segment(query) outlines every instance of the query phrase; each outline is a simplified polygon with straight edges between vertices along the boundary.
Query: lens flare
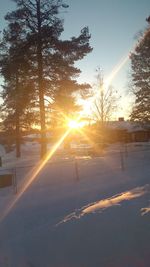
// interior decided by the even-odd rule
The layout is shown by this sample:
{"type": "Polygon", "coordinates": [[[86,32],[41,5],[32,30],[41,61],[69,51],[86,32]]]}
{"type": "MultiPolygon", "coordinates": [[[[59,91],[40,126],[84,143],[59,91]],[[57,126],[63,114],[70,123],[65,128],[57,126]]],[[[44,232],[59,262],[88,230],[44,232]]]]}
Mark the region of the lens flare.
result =
{"type": "Polygon", "coordinates": [[[122,59],[113,69],[110,74],[106,79],[104,82],[104,84],[107,88],[111,83],[112,81],[118,73],[123,67],[127,62],[129,59],[129,54],[124,57],[122,59]]]}

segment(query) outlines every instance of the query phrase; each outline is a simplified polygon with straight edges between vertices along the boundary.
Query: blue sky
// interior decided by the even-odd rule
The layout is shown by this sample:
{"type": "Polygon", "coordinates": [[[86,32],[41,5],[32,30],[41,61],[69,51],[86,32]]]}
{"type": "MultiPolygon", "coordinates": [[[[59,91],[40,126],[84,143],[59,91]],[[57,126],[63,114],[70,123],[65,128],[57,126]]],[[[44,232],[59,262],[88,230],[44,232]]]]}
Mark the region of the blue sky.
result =
{"type": "Polygon", "coordinates": [[[132,48],[135,42],[134,38],[138,31],[142,29],[147,25],[145,20],[148,16],[150,12],[150,1],[148,0],[89,0],[76,1],[72,0],[68,0],[70,8],[67,14],[65,14],[65,33],[67,37],[74,34],[77,35],[82,27],[88,26],[91,34],[91,44],[93,47],[93,52],[84,59],[80,64],[84,70],[83,77],[87,76],[88,77],[92,76],[97,66],[104,68],[104,73],[108,74],[112,69],[132,48]]]}
{"type": "MultiPolygon", "coordinates": [[[[146,26],[146,22],[145,20],[150,14],[150,0],[65,0],[69,5],[68,11],[60,15],[64,18],[64,26],[65,30],[63,34],[63,38],[69,38],[72,36],[77,36],[80,32],[80,31],[84,26],[88,26],[91,34],[91,39],[90,43],[93,48],[93,52],[77,64],[82,70],[79,81],[94,83],[95,71],[97,67],[101,67],[104,71],[104,76],[107,77],[118,62],[130,52],[136,42],[135,38],[136,34],[146,26]]],[[[119,92],[123,97],[127,98],[126,93],[128,87],[129,75],[129,64],[127,63],[113,80],[112,84],[119,92]]],[[[3,17],[6,12],[12,9],[16,5],[10,0],[1,0],[0,17],[1,25],[0,23],[1,30],[4,25],[4,21],[3,17]]]]}

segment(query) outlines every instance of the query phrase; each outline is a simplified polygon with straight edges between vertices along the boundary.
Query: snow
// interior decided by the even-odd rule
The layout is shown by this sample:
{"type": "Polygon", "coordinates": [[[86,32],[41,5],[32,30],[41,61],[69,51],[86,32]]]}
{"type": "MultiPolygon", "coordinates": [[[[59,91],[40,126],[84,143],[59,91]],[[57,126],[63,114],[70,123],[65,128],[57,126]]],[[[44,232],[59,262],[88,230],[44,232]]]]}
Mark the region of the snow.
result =
{"type": "Polygon", "coordinates": [[[65,158],[56,157],[48,162],[23,194],[20,193],[23,187],[31,178],[32,169],[35,164],[40,164],[38,155],[39,147],[37,144],[28,143],[23,145],[23,155],[22,159],[15,159],[14,152],[3,155],[2,159],[3,163],[1,170],[16,168],[18,187],[18,194],[15,195],[12,188],[8,188],[0,189],[0,267],[71,267],[134,267],[149,267],[150,257],[150,210],[149,206],[150,178],[150,143],[128,144],[122,147],[119,143],[108,147],[100,156],[95,158],[87,157],[82,157],[75,159],[69,156],[65,158]],[[79,178],[76,172],[76,163],[78,168],[79,178]],[[124,167],[122,169],[122,159],[124,167]],[[6,214],[5,218],[2,214],[6,214]]]}

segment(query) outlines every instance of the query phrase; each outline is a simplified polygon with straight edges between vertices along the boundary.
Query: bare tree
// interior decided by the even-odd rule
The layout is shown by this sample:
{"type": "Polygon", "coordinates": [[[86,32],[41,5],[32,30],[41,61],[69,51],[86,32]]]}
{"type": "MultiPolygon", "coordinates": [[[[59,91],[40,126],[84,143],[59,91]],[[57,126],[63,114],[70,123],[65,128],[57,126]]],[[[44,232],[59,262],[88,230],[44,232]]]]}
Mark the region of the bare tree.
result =
{"type": "Polygon", "coordinates": [[[112,86],[109,86],[107,87],[104,82],[103,75],[101,70],[98,70],[98,73],[96,79],[97,80],[96,85],[96,90],[97,90],[95,98],[93,105],[92,111],[93,117],[94,120],[103,126],[111,119],[114,112],[116,111],[117,107],[117,103],[118,99],[117,92],[112,86]]]}

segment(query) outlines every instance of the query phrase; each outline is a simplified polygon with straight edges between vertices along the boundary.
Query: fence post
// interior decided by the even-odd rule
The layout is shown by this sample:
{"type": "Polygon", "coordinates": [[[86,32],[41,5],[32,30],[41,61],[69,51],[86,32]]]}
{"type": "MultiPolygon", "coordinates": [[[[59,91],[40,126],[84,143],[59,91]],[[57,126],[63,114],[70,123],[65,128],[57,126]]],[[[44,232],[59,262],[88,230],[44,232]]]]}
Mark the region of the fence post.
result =
{"type": "Polygon", "coordinates": [[[128,157],[128,152],[127,143],[124,144],[125,156],[128,157]]]}
{"type": "Polygon", "coordinates": [[[14,194],[17,194],[17,181],[16,172],[16,168],[14,168],[13,171],[13,182],[14,194]]]}
{"type": "Polygon", "coordinates": [[[121,169],[123,172],[125,168],[124,164],[124,160],[123,153],[120,149],[120,161],[121,165],[121,169]]]}
{"type": "Polygon", "coordinates": [[[2,159],[0,155],[0,167],[2,167],[2,159]]]}

